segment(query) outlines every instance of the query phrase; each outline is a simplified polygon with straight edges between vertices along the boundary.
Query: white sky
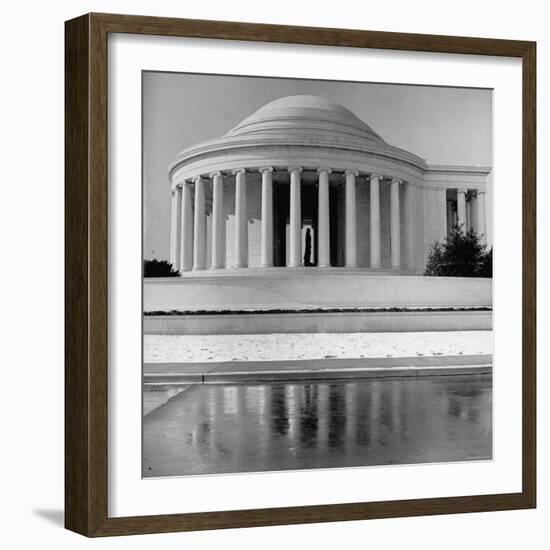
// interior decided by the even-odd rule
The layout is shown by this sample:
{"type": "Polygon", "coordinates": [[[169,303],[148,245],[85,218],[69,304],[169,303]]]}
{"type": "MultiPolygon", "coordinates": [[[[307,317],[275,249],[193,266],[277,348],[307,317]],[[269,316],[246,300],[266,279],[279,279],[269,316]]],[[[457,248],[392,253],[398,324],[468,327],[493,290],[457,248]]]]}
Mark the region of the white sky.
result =
{"type": "Polygon", "coordinates": [[[488,90],[440,87],[255,77],[145,72],[143,76],[143,124],[144,246],[144,258],[168,259],[169,253],[170,211],[170,188],[167,173],[167,166],[181,150],[197,142],[221,136],[249,115],[270,101],[284,96],[300,94],[318,95],[341,104],[352,111],[388,142],[418,155],[433,164],[458,164],[491,166],[492,162],[492,92],[488,90]]]}

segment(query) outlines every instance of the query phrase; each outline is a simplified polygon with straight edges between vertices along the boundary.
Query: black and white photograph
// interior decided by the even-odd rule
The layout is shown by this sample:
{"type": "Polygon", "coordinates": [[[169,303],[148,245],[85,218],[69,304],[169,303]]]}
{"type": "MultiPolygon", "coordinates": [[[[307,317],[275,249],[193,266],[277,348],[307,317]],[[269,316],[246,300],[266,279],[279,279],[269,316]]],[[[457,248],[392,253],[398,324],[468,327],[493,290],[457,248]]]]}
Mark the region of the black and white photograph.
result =
{"type": "Polygon", "coordinates": [[[490,89],[189,73],[142,71],[142,329],[142,474],[143,478],[478,461],[493,459],[493,93],[490,89]]]}
{"type": "Polygon", "coordinates": [[[550,266],[550,190],[550,62],[550,36],[544,3],[531,0],[505,7],[495,0],[446,3],[430,0],[309,2],[93,0],[49,3],[24,0],[3,5],[2,145],[3,345],[2,548],[11,549],[100,550],[291,550],[380,547],[384,550],[538,550],[548,548],[550,475],[540,476],[550,452],[550,407],[544,401],[550,389],[550,292],[545,292],[550,266]]]}

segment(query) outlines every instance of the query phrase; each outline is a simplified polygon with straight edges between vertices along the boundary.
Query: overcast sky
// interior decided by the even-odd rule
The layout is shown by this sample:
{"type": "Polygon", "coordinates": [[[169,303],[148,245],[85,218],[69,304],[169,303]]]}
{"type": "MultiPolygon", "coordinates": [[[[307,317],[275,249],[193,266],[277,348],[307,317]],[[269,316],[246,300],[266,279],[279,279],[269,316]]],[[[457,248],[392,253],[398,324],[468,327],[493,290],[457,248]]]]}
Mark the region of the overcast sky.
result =
{"type": "Polygon", "coordinates": [[[249,115],[270,101],[289,95],[304,94],[321,96],[347,107],[392,145],[403,148],[425,159],[432,164],[492,165],[492,92],[487,90],[439,87],[254,77],[144,72],[143,77],[143,112],[144,258],[168,259],[169,253],[170,213],[170,188],[166,168],[181,150],[197,142],[221,136],[249,115]]]}

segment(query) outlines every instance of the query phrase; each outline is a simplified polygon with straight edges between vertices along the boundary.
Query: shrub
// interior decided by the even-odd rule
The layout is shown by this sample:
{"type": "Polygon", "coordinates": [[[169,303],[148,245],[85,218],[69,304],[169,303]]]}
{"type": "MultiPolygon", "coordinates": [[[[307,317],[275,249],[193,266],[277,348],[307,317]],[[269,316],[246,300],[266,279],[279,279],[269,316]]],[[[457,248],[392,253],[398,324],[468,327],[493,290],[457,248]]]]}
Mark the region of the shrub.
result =
{"type": "Polygon", "coordinates": [[[492,278],[493,274],[493,252],[492,247],[483,257],[480,265],[479,272],[479,277],[485,277],[492,278]]]}
{"type": "Polygon", "coordinates": [[[492,248],[488,251],[478,235],[473,231],[464,232],[462,228],[455,226],[450,235],[446,238],[444,243],[436,242],[431,246],[428,256],[425,272],[426,276],[485,277],[492,277],[492,248]]]}
{"type": "Polygon", "coordinates": [[[144,277],[175,277],[179,276],[179,272],[173,269],[172,264],[165,260],[158,260],[155,259],[151,260],[144,260],[144,277]]]}

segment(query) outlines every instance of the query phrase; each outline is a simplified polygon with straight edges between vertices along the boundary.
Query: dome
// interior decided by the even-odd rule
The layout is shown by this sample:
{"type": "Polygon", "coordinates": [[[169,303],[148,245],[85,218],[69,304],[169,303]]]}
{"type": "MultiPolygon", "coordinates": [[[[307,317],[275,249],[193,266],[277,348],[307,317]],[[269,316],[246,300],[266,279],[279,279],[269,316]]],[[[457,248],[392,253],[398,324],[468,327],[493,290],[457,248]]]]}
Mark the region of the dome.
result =
{"type": "Polygon", "coordinates": [[[400,173],[403,180],[424,169],[425,161],[414,154],[389,144],[368,125],[347,108],[326,98],[309,95],[294,95],[277,99],[266,104],[247,117],[224,135],[195,144],[181,151],[169,167],[170,178],[191,179],[199,174],[209,174],[220,170],[228,172],[243,167],[249,170],[256,170],[262,166],[284,167],[296,165],[311,169],[322,164],[336,170],[344,170],[352,166],[358,170],[382,172],[388,162],[392,163],[392,173],[400,173]],[[395,172],[395,163],[399,163],[404,172],[395,172]]]}
{"type": "Polygon", "coordinates": [[[254,134],[271,135],[295,133],[330,132],[376,141],[383,142],[382,138],[352,112],[348,109],[339,104],[322,97],[307,95],[294,95],[275,100],[265,105],[248,117],[225,135],[228,137],[233,136],[254,134]]]}

